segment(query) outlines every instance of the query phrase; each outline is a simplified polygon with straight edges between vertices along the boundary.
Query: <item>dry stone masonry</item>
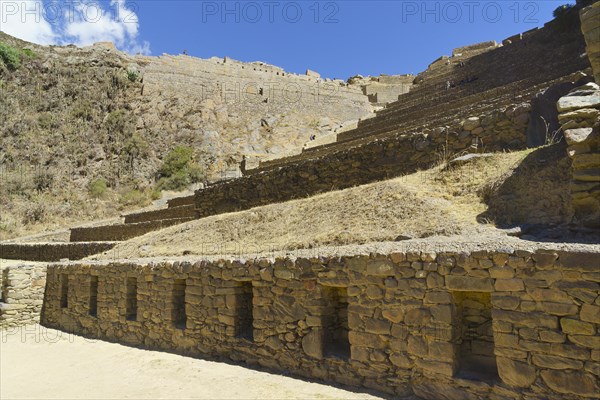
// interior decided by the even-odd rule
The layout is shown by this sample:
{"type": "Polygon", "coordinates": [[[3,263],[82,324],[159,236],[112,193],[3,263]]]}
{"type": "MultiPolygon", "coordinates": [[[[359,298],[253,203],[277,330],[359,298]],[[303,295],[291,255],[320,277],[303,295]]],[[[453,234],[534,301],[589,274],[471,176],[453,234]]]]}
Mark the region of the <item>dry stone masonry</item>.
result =
{"type": "Polygon", "coordinates": [[[46,280],[46,264],[28,264],[12,265],[3,268],[0,262],[0,328],[6,328],[39,323],[44,296],[44,292],[46,280]]]}
{"type": "Polygon", "coordinates": [[[416,394],[425,398],[469,399],[529,399],[536,398],[567,399],[597,398],[600,354],[600,280],[597,253],[578,251],[500,249],[458,252],[401,251],[397,253],[288,259],[222,260],[86,263],[49,266],[42,322],[47,326],[102,339],[209,358],[226,359],[355,387],[362,387],[400,396],[416,394]]]}
{"type": "Polygon", "coordinates": [[[596,82],[600,84],[600,2],[595,2],[594,4],[585,8],[580,11],[581,27],[583,33],[587,44],[586,51],[591,63],[593,69],[596,82]]]}
{"type": "Polygon", "coordinates": [[[340,80],[323,79],[313,74],[301,75],[289,73],[278,67],[260,62],[245,63],[227,58],[200,59],[183,55],[175,56],[166,55],[156,58],[145,58],[149,64],[145,67],[143,81],[145,94],[156,93],[188,95],[194,98],[208,99],[217,97],[227,104],[233,105],[240,104],[246,109],[252,106],[267,108],[272,112],[279,110],[288,111],[292,107],[307,114],[328,115],[342,121],[350,120],[368,114],[371,108],[368,98],[362,92],[360,86],[351,86],[340,80]]]}
{"type": "Polygon", "coordinates": [[[600,229],[600,89],[596,83],[589,83],[572,91],[568,95],[560,99],[557,106],[560,113],[559,117],[568,147],[567,151],[572,160],[571,200],[574,213],[573,222],[577,225],[587,228],[600,229]]]}

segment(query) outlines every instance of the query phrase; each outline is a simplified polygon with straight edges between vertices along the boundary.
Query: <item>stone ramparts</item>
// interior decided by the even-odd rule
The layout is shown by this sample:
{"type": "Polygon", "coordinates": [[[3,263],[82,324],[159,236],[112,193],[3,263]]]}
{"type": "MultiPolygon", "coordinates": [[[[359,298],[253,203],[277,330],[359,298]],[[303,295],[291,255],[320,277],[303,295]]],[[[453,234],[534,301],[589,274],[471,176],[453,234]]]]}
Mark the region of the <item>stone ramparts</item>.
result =
{"type": "Polygon", "coordinates": [[[591,250],[570,251],[546,249],[533,252],[524,250],[405,251],[381,254],[271,259],[158,262],[112,262],[104,264],[75,263],[49,266],[42,321],[43,325],[101,339],[206,358],[230,360],[352,387],[372,389],[399,397],[415,394],[424,398],[465,399],[575,399],[596,398],[599,392],[600,328],[598,253],[591,250]]]}
{"type": "Polygon", "coordinates": [[[182,55],[178,56],[163,55],[157,58],[152,58],[143,72],[144,94],[158,93],[184,95],[198,99],[219,98],[224,102],[232,106],[238,105],[244,109],[263,108],[272,112],[283,112],[293,110],[300,110],[306,114],[326,115],[342,121],[349,120],[369,113],[371,108],[368,98],[362,92],[360,87],[348,85],[340,80],[329,80],[314,76],[290,74],[277,67],[262,63],[245,63],[226,58],[201,59],[182,55]]]}

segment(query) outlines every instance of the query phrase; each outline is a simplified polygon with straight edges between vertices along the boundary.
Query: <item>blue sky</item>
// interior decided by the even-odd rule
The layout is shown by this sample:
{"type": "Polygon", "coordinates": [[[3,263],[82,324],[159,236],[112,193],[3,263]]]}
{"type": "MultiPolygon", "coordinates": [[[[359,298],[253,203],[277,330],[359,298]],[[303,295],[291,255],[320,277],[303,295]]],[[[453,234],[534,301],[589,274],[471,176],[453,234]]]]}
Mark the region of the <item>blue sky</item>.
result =
{"type": "Polygon", "coordinates": [[[440,55],[449,54],[453,48],[487,40],[501,40],[513,34],[541,26],[552,18],[552,10],[567,1],[274,1],[167,1],[163,0],[43,1],[20,1],[0,0],[0,30],[39,43],[50,43],[87,45],[95,41],[109,40],[125,51],[159,55],[163,53],[178,54],[184,50],[196,57],[226,56],[244,61],[263,61],[280,66],[291,72],[302,73],[309,67],[327,77],[344,79],[357,74],[365,75],[418,73],[440,55]],[[35,12],[43,16],[35,22],[35,12]]]}

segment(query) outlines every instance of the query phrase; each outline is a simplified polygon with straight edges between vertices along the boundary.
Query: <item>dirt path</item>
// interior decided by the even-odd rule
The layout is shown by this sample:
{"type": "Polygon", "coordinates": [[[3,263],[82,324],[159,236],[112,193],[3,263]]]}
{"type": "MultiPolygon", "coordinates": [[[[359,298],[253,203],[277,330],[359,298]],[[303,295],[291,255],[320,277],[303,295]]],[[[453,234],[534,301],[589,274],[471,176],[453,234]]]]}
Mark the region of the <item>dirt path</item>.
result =
{"type": "Polygon", "coordinates": [[[0,350],[0,398],[9,399],[190,399],[380,399],[370,395],[350,392],[324,385],[252,370],[246,368],[185,357],[161,352],[142,350],[111,343],[90,340],[37,326],[31,326],[15,330],[1,331],[0,350]]]}

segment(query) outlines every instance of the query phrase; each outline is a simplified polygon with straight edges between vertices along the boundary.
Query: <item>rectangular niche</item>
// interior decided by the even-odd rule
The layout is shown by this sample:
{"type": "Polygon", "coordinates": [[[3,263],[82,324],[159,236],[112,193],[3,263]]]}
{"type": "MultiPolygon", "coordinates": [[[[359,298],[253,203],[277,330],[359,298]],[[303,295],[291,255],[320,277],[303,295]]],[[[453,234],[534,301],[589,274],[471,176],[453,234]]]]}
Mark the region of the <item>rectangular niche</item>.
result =
{"type": "Polygon", "coordinates": [[[60,277],[60,307],[64,309],[69,307],[68,306],[68,302],[69,280],[69,276],[66,274],[61,274],[60,277]]]}
{"type": "Polygon", "coordinates": [[[137,321],[137,278],[127,278],[126,285],[126,319],[130,321],[137,321]]]}
{"type": "Polygon", "coordinates": [[[457,347],[457,377],[476,380],[493,381],[499,379],[494,351],[494,343],[491,312],[491,294],[487,292],[463,292],[452,292],[456,308],[455,338],[457,347]]]}
{"type": "Polygon", "coordinates": [[[185,299],[186,287],[186,279],[178,279],[174,281],[172,295],[172,320],[175,327],[179,329],[185,329],[187,324],[186,303],[185,299]]]}
{"type": "Polygon", "coordinates": [[[91,276],[90,278],[90,282],[89,305],[89,315],[95,317],[97,317],[97,308],[98,286],[98,276],[91,276]]]}
{"type": "Polygon", "coordinates": [[[240,282],[236,288],[235,297],[235,337],[249,340],[253,340],[254,335],[253,332],[253,289],[252,282],[240,282]]]}
{"type": "Polygon", "coordinates": [[[347,288],[341,287],[335,287],[323,286],[323,294],[326,306],[323,312],[323,353],[325,357],[333,357],[347,360],[350,356],[350,345],[348,335],[349,331],[348,320],[348,299],[347,288]]]}

